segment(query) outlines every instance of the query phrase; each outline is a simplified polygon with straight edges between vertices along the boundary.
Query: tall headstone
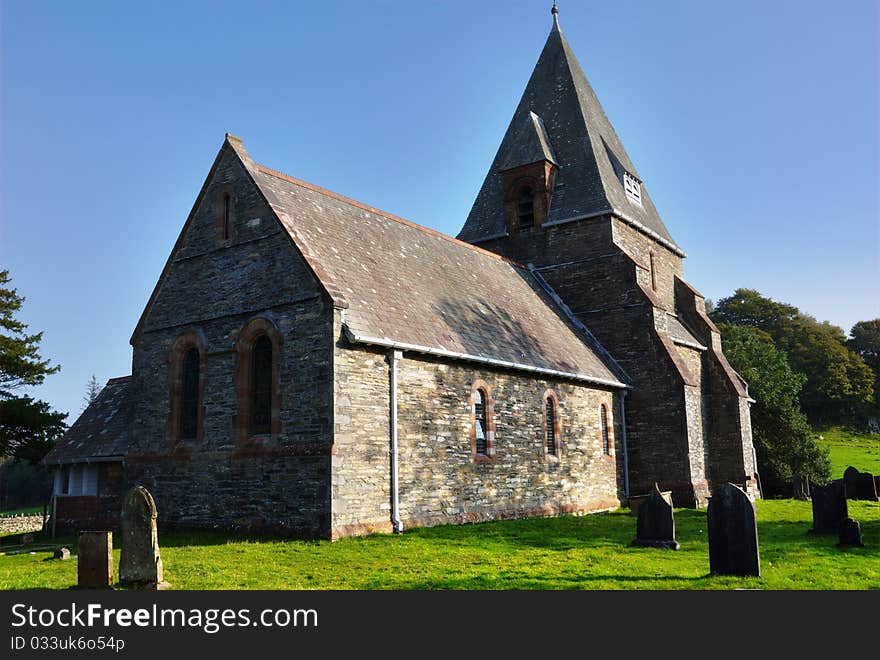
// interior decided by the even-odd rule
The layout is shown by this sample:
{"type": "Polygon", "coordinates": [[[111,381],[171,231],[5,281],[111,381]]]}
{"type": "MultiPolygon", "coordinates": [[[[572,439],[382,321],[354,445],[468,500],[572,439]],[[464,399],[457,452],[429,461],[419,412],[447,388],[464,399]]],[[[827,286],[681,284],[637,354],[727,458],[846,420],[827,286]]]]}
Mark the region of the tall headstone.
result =
{"type": "Polygon", "coordinates": [[[810,488],[809,477],[805,475],[794,475],[792,480],[793,486],[793,497],[796,499],[805,500],[810,499],[810,488]]]}
{"type": "Polygon", "coordinates": [[[711,572],[716,574],[752,576],[760,576],[760,562],[755,509],[747,494],[739,487],[728,482],[715,490],[710,498],[707,513],[708,536],[711,572]]]}
{"type": "Polygon", "coordinates": [[[864,547],[859,523],[851,518],[847,517],[841,521],[839,529],[839,541],[838,546],[845,546],[864,547]]]}
{"type": "Polygon", "coordinates": [[[854,466],[849,466],[844,472],[843,479],[846,489],[846,495],[847,499],[857,499],[860,479],[859,476],[859,472],[854,466]]]}
{"type": "Polygon", "coordinates": [[[856,467],[849,466],[844,473],[844,480],[846,487],[847,499],[859,500],[878,501],[878,494],[873,474],[860,472],[856,467]]]}
{"type": "Polygon", "coordinates": [[[671,492],[664,496],[655,482],[654,489],[640,505],[638,510],[637,529],[637,537],[632,541],[632,545],[643,546],[649,546],[676,550],[680,547],[675,538],[674,517],[671,499],[671,492]]]}
{"type": "Polygon", "coordinates": [[[122,514],[122,545],[120,557],[119,576],[120,582],[147,587],[158,588],[165,587],[162,563],[159,550],[157,530],[157,511],[151,494],[142,486],[137,486],[128,491],[123,503],[122,514]]]}
{"type": "Polygon", "coordinates": [[[78,587],[96,588],[112,586],[113,582],[112,531],[81,531],[78,536],[77,559],[78,587]]]}
{"type": "Polygon", "coordinates": [[[811,496],[812,502],[813,526],[810,532],[818,534],[833,534],[838,532],[841,521],[848,517],[848,513],[846,493],[846,488],[843,480],[839,479],[826,486],[813,485],[811,496]]]}

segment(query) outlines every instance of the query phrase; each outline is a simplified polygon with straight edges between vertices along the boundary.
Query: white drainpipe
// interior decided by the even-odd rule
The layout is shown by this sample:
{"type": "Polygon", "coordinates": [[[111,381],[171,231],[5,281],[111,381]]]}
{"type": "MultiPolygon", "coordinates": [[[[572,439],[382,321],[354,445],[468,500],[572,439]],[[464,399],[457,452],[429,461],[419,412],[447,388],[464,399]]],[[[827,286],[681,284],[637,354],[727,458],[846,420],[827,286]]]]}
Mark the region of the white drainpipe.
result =
{"type": "Polygon", "coordinates": [[[621,394],[620,412],[624,467],[625,496],[629,499],[630,493],[629,478],[628,457],[625,407],[625,400],[628,392],[622,389],[621,394]]]}
{"type": "Polygon", "coordinates": [[[393,533],[401,533],[403,529],[399,511],[399,486],[398,463],[398,424],[397,401],[397,379],[398,361],[402,359],[402,352],[397,350],[390,350],[388,356],[390,367],[390,423],[391,445],[391,481],[392,505],[391,516],[393,533]]]}

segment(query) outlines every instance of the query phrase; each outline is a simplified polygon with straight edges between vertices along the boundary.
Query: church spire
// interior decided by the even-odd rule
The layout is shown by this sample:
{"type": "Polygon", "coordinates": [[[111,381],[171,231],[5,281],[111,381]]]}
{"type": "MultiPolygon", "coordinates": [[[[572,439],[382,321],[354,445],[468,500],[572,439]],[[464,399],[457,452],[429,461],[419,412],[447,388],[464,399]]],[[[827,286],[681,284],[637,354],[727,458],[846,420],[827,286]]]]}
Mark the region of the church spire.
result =
{"type": "Polygon", "coordinates": [[[683,252],[675,243],[661,219],[641,179],[559,27],[556,3],[552,8],[553,25],[537,63],[465,224],[459,235],[460,239],[475,243],[507,235],[510,223],[504,173],[513,165],[524,166],[528,156],[543,153],[535,145],[547,144],[546,153],[553,154],[554,173],[552,184],[547,191],[548,206],[543,224],[556,224],[603,215],[615,215],[682,256],[683,252]]]}

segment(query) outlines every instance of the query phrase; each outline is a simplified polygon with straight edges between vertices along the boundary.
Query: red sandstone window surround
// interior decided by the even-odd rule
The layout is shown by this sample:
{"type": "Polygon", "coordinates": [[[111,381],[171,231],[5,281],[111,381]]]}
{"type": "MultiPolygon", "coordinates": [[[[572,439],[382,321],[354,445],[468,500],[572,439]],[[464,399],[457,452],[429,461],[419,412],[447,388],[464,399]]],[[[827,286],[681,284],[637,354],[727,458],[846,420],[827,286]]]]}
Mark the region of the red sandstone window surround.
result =
{"type": "Polygon", "coordinates": [[[170,447],[202,442],[204,434],[204,394],[206,363],[206,354],[201,336],[194,332],[188,332],[178,337],[173,344],[169,357],[169,416],[167,428],[167,435],[170,447]]]}
{"type": "Polygon", "coordinates": [[[471,426],[470,434],[472,457],[475,462],[486,462],[491,461],[494,454],[494,403],[491,397],[491,387],[484,381],[478,380],[473,383],[470,402],[471,426]]]}
{"type": "Polygon", "coordinates": [[[240,333],[236,345],[236,389],[238,410],[234,422],[236,441],[239,445],[247,445],[276,439],[280,433],[280,360],[282,345],[282,336],[272,321],[265,318],[256,318],[247,323],[240,333]]]}
{"type": "Polygon", "coordinates": [[[542,398],[544,443],[543,441],[543,451],[544,455],[559,458],[561,454],[561,424],[558,412],[558,399],[554,391],[549,389],[544,394],[542,398]]]}

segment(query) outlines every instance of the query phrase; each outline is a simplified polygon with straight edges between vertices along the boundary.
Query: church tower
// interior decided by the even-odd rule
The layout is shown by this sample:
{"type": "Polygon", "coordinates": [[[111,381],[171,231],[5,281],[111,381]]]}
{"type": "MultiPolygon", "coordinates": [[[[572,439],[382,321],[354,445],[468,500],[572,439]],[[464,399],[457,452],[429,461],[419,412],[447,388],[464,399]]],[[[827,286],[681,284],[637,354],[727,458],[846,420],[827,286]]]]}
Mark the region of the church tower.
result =
{"type": "Polygon", "coordinates": [[[492,164],[458,238],[530,266],[601,343],[630,377],[633,387],[626,399],[627,469],[624,497],[646,494],[656,481],[662,490],[671,490],[677,506],[702,506],[714,487],[728,481],[745,487],[752,496],[758,496],[757,469],[752,442],[747,385],[730,366],[722,352],[719,330],[706,315],[703,297],[683,279],[682,261],[685,255],[662,221],[644,183],[614,130],[560,28],[555,4],[552,29],[492,164]]]}

